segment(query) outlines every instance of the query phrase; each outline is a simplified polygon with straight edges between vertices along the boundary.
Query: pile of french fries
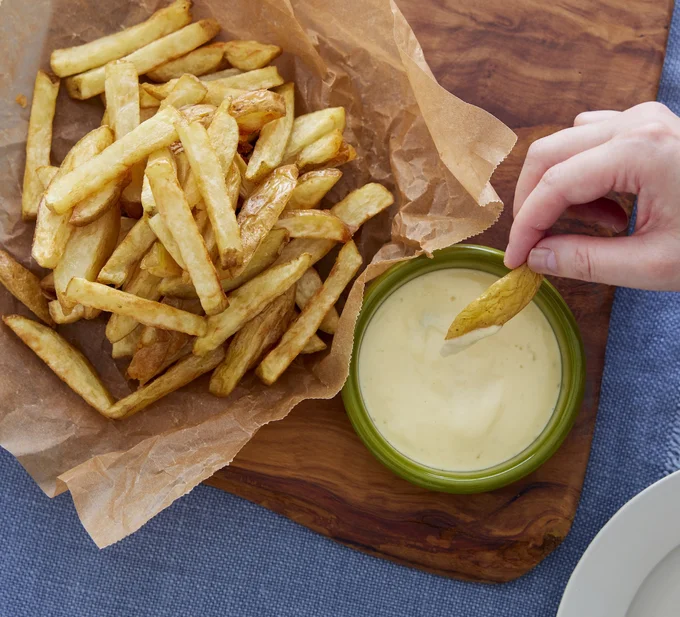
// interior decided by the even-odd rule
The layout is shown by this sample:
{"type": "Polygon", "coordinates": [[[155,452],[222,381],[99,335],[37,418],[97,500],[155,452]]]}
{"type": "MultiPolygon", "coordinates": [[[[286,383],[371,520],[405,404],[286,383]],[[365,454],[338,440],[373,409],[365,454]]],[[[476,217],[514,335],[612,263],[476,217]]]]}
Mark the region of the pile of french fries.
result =
{"type": "Polygon", "coordinates": [[[328,210],[318,209],[322,200],[343,174],[337,167],[355,158],[357,152],[343,139],[344,108],[323,109],[295,117],[295,84],[285,83],[272,61],[282,52],[278,46],[249,41],[210,42],[221,29],[213,19],[191,23],[191,1],[178,0],[140,24],[81,46],[53,51],[50,65],[57,78],[40,71],[36,78],[28,132],[22,202],[22,218],[36,223],[31,257],[50,273],[40,278],[0,250],[0,282],[44,323],[16,315],[3,316],[3,321],[73,390],[105,417],[124,419],[211,370],[210,393],[227,397],[251,368],[265,384],[272,385],[299,355],[322,351],[339,324],[335,303],[363,262],[352,238],[362,224],[391,205],[394,197],[382,185],[371,183],[358,188],[328,210]],[[110,313],[105,331],[115,358],[132,357],[126,374],[141,384],[133,393],[116,402],[86,358],[53,329],[58,325],[97,318],[103,313],[110,313]],[[105,105],[101,126],[80,138],[57,168],[50,165],[52,125],[60,82],[63,77],[70,97],[85,99],[101,95],[105,105]],[[330,275],[323,281],[313,266],[338,244],[342,245],[330,275]]]}

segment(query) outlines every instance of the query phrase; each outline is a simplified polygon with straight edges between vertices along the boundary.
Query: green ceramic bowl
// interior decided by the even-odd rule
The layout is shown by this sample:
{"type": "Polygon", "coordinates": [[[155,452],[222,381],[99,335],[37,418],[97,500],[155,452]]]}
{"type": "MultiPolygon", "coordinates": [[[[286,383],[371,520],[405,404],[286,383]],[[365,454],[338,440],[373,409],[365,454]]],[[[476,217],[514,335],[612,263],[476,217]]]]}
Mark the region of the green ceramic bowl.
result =
{"type": "Polygon", "coordinates": [[[391,293],[414,278],[436,270],[451,268],[461,268],[481,270],[501,277],[509,271],[503,264],[503,252],[486,247],[473,245],[458,245],[435,252],[433,258],[421,257],[394,266],[371,284],[365,295],[364,304],[356,326],[354,347],[348,380],[342,392],[345,408],[358,435],[378,460],[398,475],[415,484],[432,490],[455,493],[469,493],[489,491],[514,482],[536,469],[553,455],[568,434],[580,409],[584,391],[585,377],[585,363],[583,346],[578,327],[570,310],[554,286],[545,281],[534,300],[552,327],[558,341],[562,363],[562,384],[555,410],[546,427],[531,445],[511,459],[501,464],[482,470],[470,472],[454,472],[437,469],[418,463],[399,452],[383,437],[374,424],[364,404],[359,386],[358,361],[364,334],[375,312],[391,293]]]}

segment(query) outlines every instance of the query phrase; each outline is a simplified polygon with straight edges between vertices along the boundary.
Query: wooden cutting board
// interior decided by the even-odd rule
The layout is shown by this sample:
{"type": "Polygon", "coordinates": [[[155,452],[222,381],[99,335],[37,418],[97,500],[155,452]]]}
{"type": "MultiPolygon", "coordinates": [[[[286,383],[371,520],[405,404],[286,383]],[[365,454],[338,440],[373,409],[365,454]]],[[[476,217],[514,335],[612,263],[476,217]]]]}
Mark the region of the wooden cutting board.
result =
{"type": "MultiPolygon", "coordinates": [[[[556,284],[575,314],[585,341],[588,368],[585,401],[573,431],[555,456],[543,467],[519,483],[488,494],[459,496],[435,493],[414,487],[383,468],[356,438],[339,398],[324,402],[309,401],[295,409],[286,420],[264,427],[229,467],[217,473],[208,483],[267,507],[348,546],[401,563],[458,578],[499,582],[511,580],[527,572],[558,546],[570,529],[580,496],[597,412],[613,289],[605,286],[558,280],[556,284]]],[[[672,0],[455,0],[397,0],[419,39],[439,83],[467,101],[487,109],[515,130],[520,142],[491,180],[507,207],[497,226],[473,241],[503,249],[507,243],[514,186],[529,144],[536,139],[570,125],[578,112],[591,109],[623,109],[656,97],[673,4],[672,0]]],[[[577,221],[563,221],[562,230],[579,229],[577,221]]]]}

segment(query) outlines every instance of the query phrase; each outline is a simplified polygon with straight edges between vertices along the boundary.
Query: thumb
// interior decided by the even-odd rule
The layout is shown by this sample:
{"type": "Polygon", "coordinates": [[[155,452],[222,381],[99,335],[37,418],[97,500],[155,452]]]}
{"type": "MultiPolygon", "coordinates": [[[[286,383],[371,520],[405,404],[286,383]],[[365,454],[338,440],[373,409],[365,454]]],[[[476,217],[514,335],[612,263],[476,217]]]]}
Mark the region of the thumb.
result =
{"type": "Polygon", "coordinates": [[[668,270],[656,264],[648,246],[643,246],[644,240],[639,236],[605,238],[577,235],[558,235],[542,239],[528,255],[527,264],[535,272],[562,277],[626,287],[656,290],[678,288],[680,280],[668,280],[668,270]]]}

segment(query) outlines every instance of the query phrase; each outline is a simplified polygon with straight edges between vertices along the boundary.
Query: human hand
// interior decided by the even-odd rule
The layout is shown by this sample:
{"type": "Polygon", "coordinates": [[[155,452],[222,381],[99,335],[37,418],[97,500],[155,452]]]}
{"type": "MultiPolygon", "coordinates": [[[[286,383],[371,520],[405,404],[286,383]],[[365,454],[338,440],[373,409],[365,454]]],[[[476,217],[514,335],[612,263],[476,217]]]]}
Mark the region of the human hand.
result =
{"type": "Polygon", "coordinates": [[[513,269],[527,261],[530,268],[540,273],[636,288],[680,291],[680,119],[662,104],[649,102],[636,106],[624,112],[600,111],[582,113],[575,119],[574,126],[534,142],[529,150],[517,184],[514,203],[514,220],[505,257],[505,265],[513,269]],[[635,230],[631,236],[607,238],[578,235],[558,235],[546,237],[546,233],[566,210],[573,207],[579,214],[608,226],[617,232],[626,229],[627,219],[622,209],[607,207],[600,199],[611,191],[633,193],[638,196],[635,230]]]}

